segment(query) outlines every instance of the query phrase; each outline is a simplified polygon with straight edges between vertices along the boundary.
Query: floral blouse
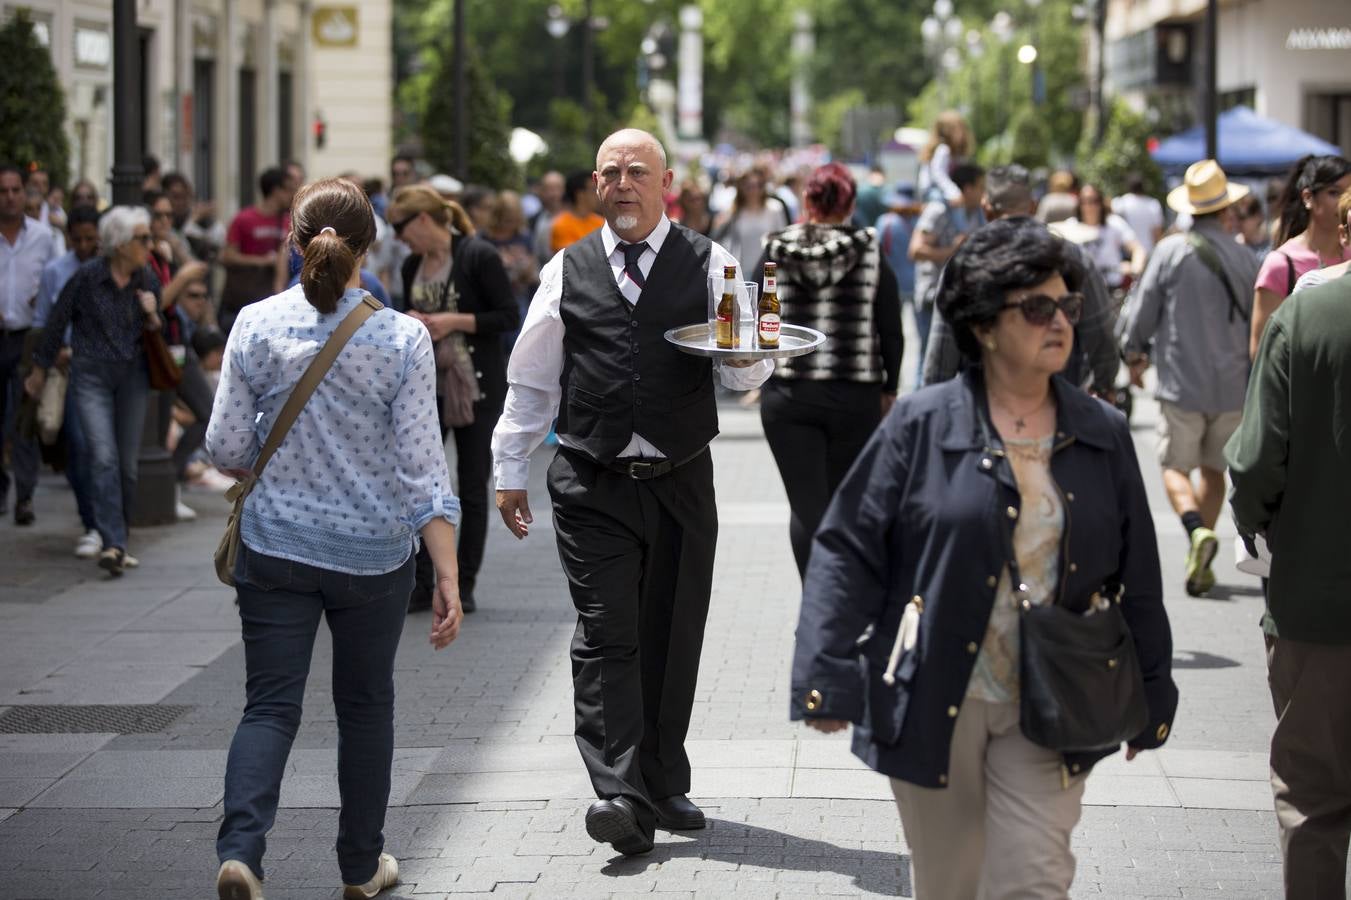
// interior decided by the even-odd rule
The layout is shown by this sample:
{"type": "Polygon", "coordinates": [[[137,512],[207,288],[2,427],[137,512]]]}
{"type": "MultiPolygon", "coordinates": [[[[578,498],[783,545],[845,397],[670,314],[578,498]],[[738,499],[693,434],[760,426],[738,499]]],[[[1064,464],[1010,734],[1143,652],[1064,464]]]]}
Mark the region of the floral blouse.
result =
{"type": "MultiPolygon", "coordinates": [[[[437,416],[432,344],[425,325],[386,308],[373,314],[348,342],[292,427],[247,500],[241,522],[242,542],[258,552],[354,575],[382,574],[398,568],[415,550],[421,528],[437,515],[457,524],[461,506],[453,492],[437,416]]],[[[332,314],[321,314],[306,301],[301,286],[244,308],[229,335],[221,377],[205,442],[214,463],[226,468],[251,468],[294,386],[340,322],[362,300],[362,290],[348,290],[332,314]]]]}

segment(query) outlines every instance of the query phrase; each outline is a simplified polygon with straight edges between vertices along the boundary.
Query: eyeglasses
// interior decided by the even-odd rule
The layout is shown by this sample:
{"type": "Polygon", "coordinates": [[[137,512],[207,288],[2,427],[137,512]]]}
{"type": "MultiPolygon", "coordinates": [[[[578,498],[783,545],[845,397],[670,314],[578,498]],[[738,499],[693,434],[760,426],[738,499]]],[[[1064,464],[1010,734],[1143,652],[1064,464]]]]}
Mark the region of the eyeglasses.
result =
{"type": "Polygon", "coordinates": [[[1051,323],[1057,310],[1062,311],[1071,325],[1077,324],[1081,316],[1084,300],[1083,294],[1071,292],[1057,299],[1041,294],[1027,296],[1018,301],[1004,305],[1004,309],[1016,308],[1020,310],[1026,322],[1034,326],[1044,326],[1051,323]]]}
{"type": "Polygon", "coordinates": [[[396,237],[401,237],[403,231],[412,221],[420,216],[420,212],[411,215],[398,222],[391,223],[393,229],[396,237]]]}

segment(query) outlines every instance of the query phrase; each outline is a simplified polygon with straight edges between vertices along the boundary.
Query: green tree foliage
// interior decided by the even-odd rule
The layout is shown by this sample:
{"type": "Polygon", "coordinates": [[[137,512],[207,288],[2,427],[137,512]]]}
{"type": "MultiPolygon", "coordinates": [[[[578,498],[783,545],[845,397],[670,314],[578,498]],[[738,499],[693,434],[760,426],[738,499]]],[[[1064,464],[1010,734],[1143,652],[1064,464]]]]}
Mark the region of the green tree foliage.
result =
{"type": "Polygon", "coordinates": [[[1147,194],[1162,196],[1164,184],[1163,173],[1146,148],[1153,131],[1145,117],[1134,111],[1123,100],[1117,99],[1110,104],[1108,121],[1103,140],[1099,145],[1087,128],[1078,153],[1080,173],[1085,181],[1096,185],[1109,196],[1116,196],[1124,191],[1127,178],[1134,172],[1144,177],[1147,194]]]}
{"type": "Polygon", "coordinates": [[[981,34],[979,55],[963,52],[959,69],[929,83],[910,105],[911,121],[925,128],[942,109],[952,108],[962,110],[975,131],[982,161],[995,164],[1019,157],[1013,125],[1028,118],[1024,112],[1035,113],[1048,137],[1045,164],[1072,155],[1081,132],[1084,116],[1078,100],[1082,99],[1084,78],[1082,71],[1083,30],[1071,15],[1072,0],[1047,0],[1035,8],[1008,7],[1018,25],[1008,43],[1001,42],[988,26],[988,18],[967,22],[968,28],[981,34]],[[1022,44],[1032,44],[1038,51],[1035,69],[1042,73],[1044,92],[1041,104],[1034,101],[1034,67],[1017,61],[1017,50],[1022,44]]]}
{"type": "Polygon", "coordinates": [[[52,185],[66,185],[69,178],[69,148],[65,127],[65,101],[48,51],[36,39],[31,20],[25,8],[19,7],[11,20],[0,29],[0,58],[6,61],[0,68],[0,160],[26,168],[34,164],[48,171],[52,185]]]}
{"type": "MultiPolygon", "coordinates": [[[[469,124],[467,174],[470,183],[501,189],[508,188],[518,189],[521,185],[521,172],[509,153],[511,101],[497,92],[472,47],[467,55],[467,120],[469,124]]],[[[456,135],[456,101],[454,87],[454,56],[448,52],[442,55],[430,83],[424,86],[424,101],[421,128],[424,155],[435,167],[446,172],[454,172],[456,135]]]]}

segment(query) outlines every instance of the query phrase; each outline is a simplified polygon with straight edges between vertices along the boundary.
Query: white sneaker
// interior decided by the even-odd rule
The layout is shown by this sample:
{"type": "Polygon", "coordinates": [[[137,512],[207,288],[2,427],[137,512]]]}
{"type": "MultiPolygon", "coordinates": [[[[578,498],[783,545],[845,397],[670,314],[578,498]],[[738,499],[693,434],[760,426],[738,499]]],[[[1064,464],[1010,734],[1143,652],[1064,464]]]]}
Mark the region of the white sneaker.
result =
{"type": "Polygon", "coordinates": [[[195,510],[180,501],[176,501],[175,512],[177,520],[183,522],[193,521],[197,518],[197,514],[195,510]]]}
{"type": "Polygon", "coordinates": [[[222,864],[218,873],[217,888],[219,900],[263,900],[262,885],[246,864],[236,860],[228,860],[222,864]]]}
{"type": "Polygon", "coordinates": [[[398,883],[398,862],[390,853],[380,853],[377,871],[371,880],[363,885],[356,885],[344,884],[343,900],[368,900],[377,896],[381,891],[398,883]]]}
{"type": "Polygon", "coordinates": [[[206,470],[196,479],[189,484],[191,488],[204,490],[215,493],[223,493],[235,484],[235,479],[228,476],[213,467],[206,470]]]}
{"type": "Polygon", "coordinates": [[[123,557],[123,568],[137,568],[139,565],[139,561],[136,557],[124,552],[123,557]]]}
{"type": "Polygon", "coordinates": [[[91,529],[80,538],[75,547],[74,556],[83,559],[92,559],[98,556],[104,546],[99,531],[91,529]]]}

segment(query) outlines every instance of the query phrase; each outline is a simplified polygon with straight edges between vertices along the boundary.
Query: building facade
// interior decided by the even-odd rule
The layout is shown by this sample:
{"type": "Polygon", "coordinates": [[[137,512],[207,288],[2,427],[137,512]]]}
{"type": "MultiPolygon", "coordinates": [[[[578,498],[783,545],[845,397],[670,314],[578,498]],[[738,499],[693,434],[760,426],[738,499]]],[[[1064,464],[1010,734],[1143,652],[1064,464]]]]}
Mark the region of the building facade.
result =
{"type": "MultiPolygon", "coordinates": [[[[1219,0],[1217,82],[1221,109],[1238,104],[1250,106],[1260,115],[1300,128],[1351,151],[1351,2],[1323,0],[1219,0]]],[[[1125,97],[1141,110],[1152,109],[1159,115],[1161,131],[1177,130],[1199,120],[1201,90],[1204,85],[1206,0],[1108,0],[1106,31],[1106,90],[1125,97]]]]}
{"type": "MultiPolygon", "coordinates": [[[[157,156],[164,171],[177,170],[189,176],[200,199],[213,199],[224,217],[255,201],[257,173],[284,160],[300,161],[311,178],[351,171],[370,176],[386,174],[391,153],[392,113],[392,0],[363,0],[346,4],[314,3],[302,0],[136,0],[141,79],[140,126],[144,152],[157,156]]],[[[90,179],[106,197],[112,160],[112,3],[108,0],[0,0],[0,15],[7,19],[19,8],[28,9],[40,38],[49,49],[66,97],[72,177],[90,179]]]]}

